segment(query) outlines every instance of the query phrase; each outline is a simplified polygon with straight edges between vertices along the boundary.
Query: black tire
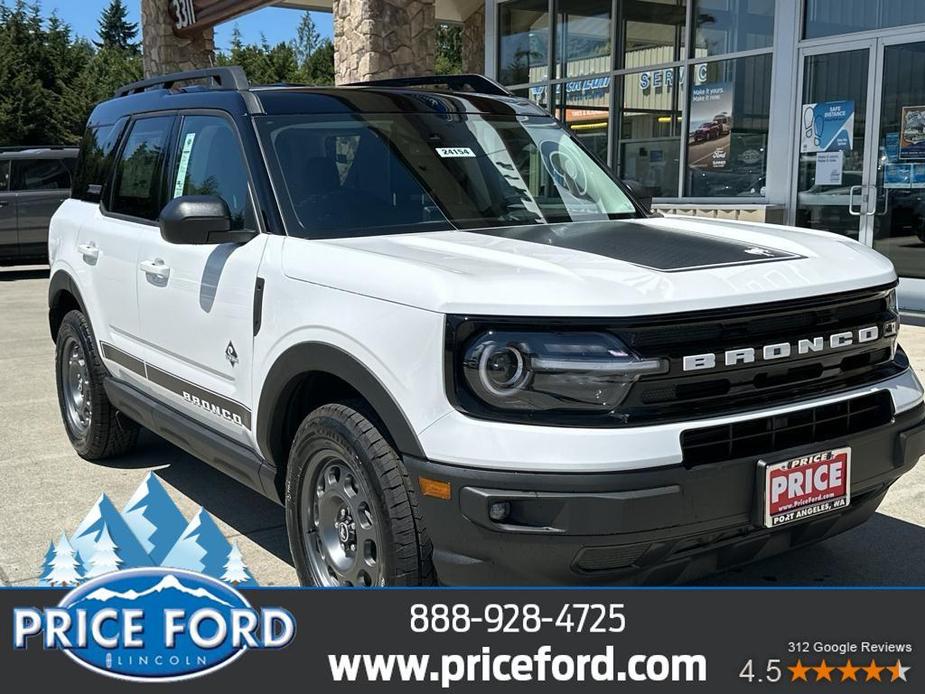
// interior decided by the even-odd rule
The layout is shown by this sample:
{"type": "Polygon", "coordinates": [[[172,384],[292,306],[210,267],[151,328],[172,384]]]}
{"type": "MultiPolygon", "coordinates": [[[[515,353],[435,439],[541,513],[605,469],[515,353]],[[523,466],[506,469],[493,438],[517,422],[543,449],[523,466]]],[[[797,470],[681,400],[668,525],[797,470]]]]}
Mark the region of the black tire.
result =
{"type": "Polygon", "coordinates": [[[106,372],[97,349],[92,331],[86,318],[80,311],[74,310],[65,315],[59,330],[56,343],[56,378],[59,407],[68,437],[77,453],[83,458],[91,461],[100,460],[124,454],[134,446],[138,437],[139,425],[114,408],[107,397],[104,387],[106,372]],[[75,413],[74,400],[70,394],[70,388],[82,391],[81,403],[86,403],[88,409],[81,408],[83,416],[75,413]],[[80,372],[77,385],[70,377],[75,368],[80,372]],[[76,359],[78,367],[71,367],[72,359],[76,359]]]}
{"type": "Polygon", "coordinates": [[[286,511],[289,540],[296,571],[302,585],[412,586],[434,584],[432,545],[421,518],[415,491],[399,456],[374,423],[374,415],[364,416],[362,404],[326,404],[308,415],[296,432],[289,457],[286,484],[286,511]],[[350,531],[346,528],[352,523],[354,529],[352,539],[354,550],[350,550],[350,531]],[[373,542],[373,564],[368,555],[369,541],[373,542]],[[333,537],[329,525],[333,517],[336,528],[333,537]]]}

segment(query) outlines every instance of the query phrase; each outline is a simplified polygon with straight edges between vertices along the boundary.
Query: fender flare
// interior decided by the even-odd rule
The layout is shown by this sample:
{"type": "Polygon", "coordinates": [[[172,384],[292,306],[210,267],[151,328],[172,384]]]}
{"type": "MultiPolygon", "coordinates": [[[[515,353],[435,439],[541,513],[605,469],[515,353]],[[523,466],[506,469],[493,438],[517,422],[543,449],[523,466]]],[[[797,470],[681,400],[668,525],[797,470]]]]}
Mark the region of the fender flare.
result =
{"type": "Polygon", "coordinates": [[[300,343],[289,348],[278,358],[269,371],[260,394],[256,431],[257,444],[267,460],[278,468],[287,461],[275,460],[273,443],[281,437],[284,418],[279,410],[280,405],[288,400],[297,377],[312,372],[326,373],[343,380],[366,399],[385,426],[400,453],[425,458],[421,445],[410,423],[400,407],[375,375],[355,357],[336,347],[322,343],[300,343]]]}
{"type": "Polygon", "coordinates": [[[82,313],[89,319],[86,309],[85,303],[75,281],[66,270],[58,270],[52,277],[49,284],[48,296],[49,318],[49,328],[53,341],[56,336],[56,330],[54,314],[54,310],[62,293],[66,292],[74,296],[82,313]]]}

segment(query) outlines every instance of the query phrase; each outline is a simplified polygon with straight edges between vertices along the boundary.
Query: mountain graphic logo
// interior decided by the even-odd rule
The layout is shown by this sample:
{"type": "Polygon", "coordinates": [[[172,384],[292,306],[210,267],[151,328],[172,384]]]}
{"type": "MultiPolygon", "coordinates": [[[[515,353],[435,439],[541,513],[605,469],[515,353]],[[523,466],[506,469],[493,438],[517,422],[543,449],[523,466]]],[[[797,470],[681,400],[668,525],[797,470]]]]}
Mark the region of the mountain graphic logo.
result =
{"type": "Polygon", "coordinates": [[[155,567],[166,567],[202,573],[236,587],[253,587],[258,585],[251,574],[236,543],[229,543],[208,512],[201,508],[188,523],[155,474],[149,472],[120,513],[104,492],[71,535],[64,533],[50,544],[43,561],[39,585],[73,587],[96,577],[128,569],[155,567]]]}
{"type": "Polygon", "coordinates": [[[296,630],[295,617],[282,607],[254,608],[240,592],[226,582],[203,574],[168,568],[136,568],[105,574],[72,589],[56,607],[22,607],[14,609],[13,644],[16,651],[31,648],[62,650],[79,665],[105,676],[129,681],[174,682],[204,675],[226,666],[250,650],[283,648],[293,641],[296,630]]]}

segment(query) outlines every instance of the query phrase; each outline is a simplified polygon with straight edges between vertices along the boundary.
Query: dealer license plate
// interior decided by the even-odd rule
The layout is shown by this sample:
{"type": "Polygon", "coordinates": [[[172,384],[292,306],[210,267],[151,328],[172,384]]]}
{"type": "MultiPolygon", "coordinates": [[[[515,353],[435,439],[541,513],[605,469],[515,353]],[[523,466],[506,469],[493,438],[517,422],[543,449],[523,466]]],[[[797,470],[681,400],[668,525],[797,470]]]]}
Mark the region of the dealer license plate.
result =
{"type": "Polygon", "coordinates": [[[763,467],[764,482],[764,525],[770,528],[777,527],[848,507],[850,500],[850,467],[851,449],[846,447],[815,453],[776,463],[759,462],[759,474],[763,467]]]}

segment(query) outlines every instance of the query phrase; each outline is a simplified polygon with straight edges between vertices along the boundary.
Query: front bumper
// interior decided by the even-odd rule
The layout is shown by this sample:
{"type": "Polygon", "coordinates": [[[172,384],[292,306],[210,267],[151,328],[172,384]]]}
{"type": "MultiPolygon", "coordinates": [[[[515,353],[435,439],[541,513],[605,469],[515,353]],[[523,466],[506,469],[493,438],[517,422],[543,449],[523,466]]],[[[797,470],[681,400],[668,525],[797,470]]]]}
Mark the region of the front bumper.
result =
{"type": "Polygon", "coordinates": [[[678,465],[620,472],[569,474],[491,471],[437,463],[405,456],[405,463],[416,486],[420,476],[449,482],[453,493],[449,502],[418,494],[426,526],[434,543],[434,561],[440,582],[449,585],[611,584],[616,583],[661,584],[685,581],[828,538],[862,523],[874,513],[892,483],[913,467],[925,451],[925,404],[897,414],[890,423],[849,437],[815,443],[760,456],[767,460],[781,460],[848,444],[852,449],[851,504],[847,509],[770,531],[760,525],[756,457],[741,458],[689,468],[678,465]],[[511,517],[501,524],[490,520],[488,510],[491,502],[510,501],[511,517]]]}

